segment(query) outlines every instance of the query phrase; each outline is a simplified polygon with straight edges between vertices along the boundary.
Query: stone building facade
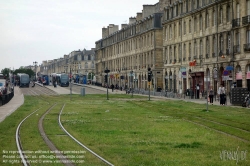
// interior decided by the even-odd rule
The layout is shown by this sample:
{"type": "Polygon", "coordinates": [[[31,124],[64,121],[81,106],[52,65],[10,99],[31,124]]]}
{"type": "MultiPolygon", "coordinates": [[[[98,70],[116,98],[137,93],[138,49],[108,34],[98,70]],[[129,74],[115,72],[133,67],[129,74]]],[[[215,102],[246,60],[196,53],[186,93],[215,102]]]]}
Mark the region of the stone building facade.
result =
{"type": "Polygon", "coordinates": [[[41,74],[45,74],[50,75],[53,73],[65,73],[74,75],[76,74],[83,75],[87,75],[90,73],[94,74],[95,72],[95,50],[93,47],[91,50],[87,50],[85,49],[81,51],[82,50],[73,51],[69,54],[68,55],[64,55],[64,57],[52,60],[44,61],[42,63],[40,67],[41,69],[41,74]]]}
{"type": "MultiPolygon", "coordinates": [[[[104,84],[104,71],[106,68],[110,70],[109,77],[108,76],[109,83],[117,84],[119,86],[125,87],[126,84],[129,87],[148,89],[147,76],[148,78],[148,67],[153,71],[153,79],[154,87],[163,87],[163,58],[162,47],[163,43],[162,34],[162,14],[163,14],[160,10],[167,4],[168,0],[161,0],[160,3],[153,5],[143,5],[143,12],[137,14],[137,16],[129,18],[129,24],[125,25],[123,24],[121,29],[115,32],[112,31],[110,32],[105,31],[106,36],[103,34],[103,38],[96,42],[96,76],[97,82],[104,84]]],[[[111,28],[105,28],[107,30],[111,28]]]]}
{"type": "MultiPolygon", "coordinates": [[[[106,28],[101,40],[96,42],[96,66],[97,82],[104,83],[105,67],[111,70],[109,81],[121,85],[130,84],[129,77],[132,70],[134,74],[134,80],[133,87],[147,89],[147,68],[149,67],[153,70],[155,87],[159,87],[181,93],[189,89],[195,92],[197,83],[199,84],[201,92],[205,92],[208,88],[212,87],[216,92],[221,83],[225,86],[228,92],[235,81],[237,87],[247,87],[250,91],[250,29],[249,25],[250,21],[250,0],[161,0],[154,5],[143,5],[143,11],[134,18],[130,18],[128,26],[123,24],[121,29],[114,32],[114,29],[106,28]]],[[[117,29],[117,26],[111,25],[117,29]]]]}
{"type": "Polygon", "coordinates": [[[164,7],[163,21],[163,56],[164,66],[163,70],[164,76],[164,87],[167,89],[172,89],[176,91],[184,91],[187,89],[195,90],[197,83],[200,87],[200,91],[205,91],[212,86],[216,92],[221,83],[227,88],[227,92],[229,92],[233,82],[236,82],[236,87],[247,87],[250,91],[250,59],[249,48],[250,35],[249,31],[250,15],[250,0],[177,0],[164,7]]]}

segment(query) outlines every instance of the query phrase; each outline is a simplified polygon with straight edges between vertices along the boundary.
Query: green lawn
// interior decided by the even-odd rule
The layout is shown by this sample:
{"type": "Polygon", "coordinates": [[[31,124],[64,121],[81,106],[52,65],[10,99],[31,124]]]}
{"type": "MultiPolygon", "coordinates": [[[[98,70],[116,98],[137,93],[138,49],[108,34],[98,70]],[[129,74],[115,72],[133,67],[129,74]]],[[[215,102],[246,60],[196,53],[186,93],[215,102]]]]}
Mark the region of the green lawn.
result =
{"type": "MultiPolygon", "coordinates": [[[[55,143],[58,149],[62,151],[73,150],[77,151],[84,150],[64,133],[58,124],[58,116],[63,104],[66,104],[61,118],[63,126],[75,137],[81,142],[95,152],[110,162],[115,165],[125,165],[129,166],[134,165],[174,165],[219,165],[250,165],[249,157],[250,145],[250,113],[249,109],[217,106],[209,106],[209,112],[206,112],[206,105],[182,101],[164,100],[156,100],[148,101],[147,97],[120,95],[111,95],[107,101],[105,95],[88,95],[83,97],[78,95],[73,95],[71,102],[69,99],[69,95],[64,96],[34,97],[26,97],[24,105],[0,124],[0,150],[16,150],[14,133],[19,122],[36,108],[41,107],[39,112],[26,121],[21,129],[21,137],[23,144],[25,150],[30,150],[34,151],[40,149],[46,150],[48,148],[39,134],[37,124],[39,119],[49,106],[56,102],[57,104],[45,118],[44,123],[45,132],[47,133],[50,140],[55,143]],[[32,145],[27,142],[33,142],[32,145]]],[[[84,158],[85,165],[105,165],[86,151],[84,158]]]]}

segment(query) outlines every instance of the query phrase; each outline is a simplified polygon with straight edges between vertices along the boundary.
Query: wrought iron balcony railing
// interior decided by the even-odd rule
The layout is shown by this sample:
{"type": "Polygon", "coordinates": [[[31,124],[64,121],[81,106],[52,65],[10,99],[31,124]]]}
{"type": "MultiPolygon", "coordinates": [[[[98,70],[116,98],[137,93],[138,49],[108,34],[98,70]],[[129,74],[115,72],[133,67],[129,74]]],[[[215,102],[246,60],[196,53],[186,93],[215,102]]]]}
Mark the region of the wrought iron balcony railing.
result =
{"type": "Polygon", "coordinates": [[[243,17],[242,18],[242,23],[243,25],[247,25],[250,24],[250,15],[247,16],[243,17]]]}
{"type": "Polygon", "coordinates": [[[233,19],[232,22],[232,26],[233,28],[241,26],[240,25],[240,18],[235,18],[237,19],[233,19]]]}
{"type": "Polygon", "coordinates": [[[250,51],[250,43],[246,43],[248,44],[244,44],[244,51],[250,51]]]}

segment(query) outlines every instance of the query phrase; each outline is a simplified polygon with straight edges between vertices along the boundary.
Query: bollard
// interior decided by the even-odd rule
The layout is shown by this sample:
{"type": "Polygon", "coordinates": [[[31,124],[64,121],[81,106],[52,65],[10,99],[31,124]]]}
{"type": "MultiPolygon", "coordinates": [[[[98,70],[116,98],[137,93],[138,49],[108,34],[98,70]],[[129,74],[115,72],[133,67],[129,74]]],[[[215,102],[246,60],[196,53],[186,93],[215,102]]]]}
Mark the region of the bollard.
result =
{"type": "Polygon", "coordinates": [[[85,88],[81,88],[81,96],[85,96],[85,88]]]}

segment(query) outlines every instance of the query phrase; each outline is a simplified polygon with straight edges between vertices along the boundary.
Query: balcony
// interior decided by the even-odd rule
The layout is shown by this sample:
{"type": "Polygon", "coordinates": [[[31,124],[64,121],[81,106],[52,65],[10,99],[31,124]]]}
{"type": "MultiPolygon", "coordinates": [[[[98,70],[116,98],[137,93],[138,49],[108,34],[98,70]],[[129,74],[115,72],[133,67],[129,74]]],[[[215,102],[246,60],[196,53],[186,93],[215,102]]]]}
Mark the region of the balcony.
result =
{"type": "Polygon", "coordinates": [[[242,25],[248,25],[250,22],[250,15],[243,17],[242,18],[242,25]]]}
{"type": "Polygon", "coordinates": [[[235,18],[237,19],[233,19],[232,22],[232,26],[233,28],[241,26],[240,25],[240,18],[235,18]]]}
{"type": "Polygon", "coordinates": [[[246,52],[250,51],[250,43],[246,43],[248,44],[244,44],[244,51],[246,51],[246,52]]]}
{"type": "Polygon", "coordinates": [[[206,54],[206,59],[209,59],[209,54],[206,54]]]}
{"type": "Polygon", "coordinates": [[[203,59],[203,55],[199,55],[199,59],[203,59]]]}
{"type": "Polygon", "coordinates": [[[240,53],[240,45],[235,45],[233,46],[234,50],[234,53],[240,53]]]}

